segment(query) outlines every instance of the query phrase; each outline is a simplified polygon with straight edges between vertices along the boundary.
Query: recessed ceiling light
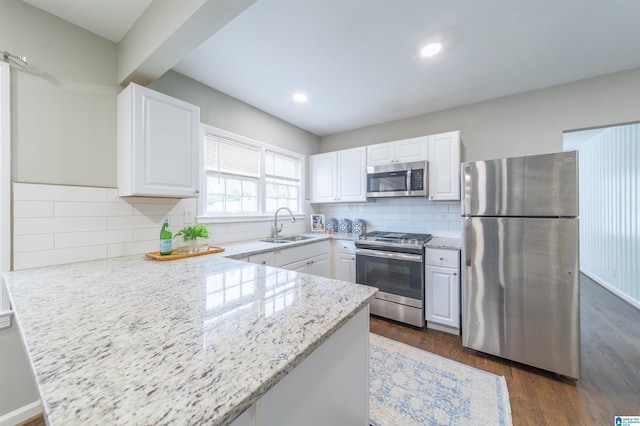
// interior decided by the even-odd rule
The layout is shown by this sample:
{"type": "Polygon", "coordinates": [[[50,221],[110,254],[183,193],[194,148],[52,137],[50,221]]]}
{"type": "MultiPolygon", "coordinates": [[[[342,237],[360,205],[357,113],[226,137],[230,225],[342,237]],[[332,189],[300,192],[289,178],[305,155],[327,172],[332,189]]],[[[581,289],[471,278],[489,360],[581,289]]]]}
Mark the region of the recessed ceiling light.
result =
{"type": "Polygon", "coordinates": [[[304,93],[299,92],[299,93],[294,94],[293,97],[294,101],[298,102],[299,103],[303,103],[307,101],[308,100],[308,96],[304,93]]]}
{"type": "Polygon", "coordinates": [[[423,57],[430,57],[435,55],[439,53],[442,49],[442,44],[437,42],[433,42],[424,46],[420,51],[420,55],[423,57]]]}

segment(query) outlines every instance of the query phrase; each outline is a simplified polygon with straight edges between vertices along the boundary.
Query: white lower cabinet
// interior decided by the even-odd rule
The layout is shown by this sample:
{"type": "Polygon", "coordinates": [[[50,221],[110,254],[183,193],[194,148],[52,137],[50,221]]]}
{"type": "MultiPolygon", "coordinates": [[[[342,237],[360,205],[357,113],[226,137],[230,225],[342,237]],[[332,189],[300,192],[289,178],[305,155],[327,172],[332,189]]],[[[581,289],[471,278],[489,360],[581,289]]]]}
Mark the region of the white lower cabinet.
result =
{"type": "Polygon", "coordinates": [[[355,282],[356,269],[355,268],[355,244],[353,241],[345,240],[333,240],[333,278],[344,281],[355,282]]]}
{"type": "Polygon", "coordinates": [[[284,269],[307,273],[329,278],[331,277],[331,270],[329,260],[330,242],[327,240],[320,242],[282,249],[280,251],[280,262],[279,267],[284,269]]]}
{"type": "Polygon", "coordinates": [[[270,266],[277,266],[276,255],[276,251],[270,251],[266,252],[255,254],[248,256],[247,261],[253,263],[265,265],[270,266]]]}
{"type": "Polygon", "coordinates": [[[354,316],[308,356],[296,367],[233,422],[232,426],[263,426],[276,425],[280,426],[317,425],[369,425],[369,307],[367,306],[354,316]]]}
{"type": "Polygon", "coordinates": [[[460,321],[460,250],[426,248],[425,253],[425,318],[427,322],[427,327],[459,335],[460,321]]]}

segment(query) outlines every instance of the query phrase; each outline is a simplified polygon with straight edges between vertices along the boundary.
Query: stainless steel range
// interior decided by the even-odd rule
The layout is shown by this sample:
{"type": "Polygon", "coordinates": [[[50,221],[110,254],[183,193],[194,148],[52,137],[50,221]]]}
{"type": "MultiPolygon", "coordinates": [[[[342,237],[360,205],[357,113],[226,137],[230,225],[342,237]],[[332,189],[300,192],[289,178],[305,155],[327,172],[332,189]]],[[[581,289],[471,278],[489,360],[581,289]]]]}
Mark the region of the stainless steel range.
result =
{"type": "Polygon", "coordinates": [[[429,234],[411,234],[376,231],[365,234],[360,240],[355,241],[356,249],[356,282],[362,284],[376,287],[380,290],[371,304],[371,313],[382,317],[391,319],[418,327],[424,327],[425,323],[424,308],[424,245],[433,237],[429,234]]]}

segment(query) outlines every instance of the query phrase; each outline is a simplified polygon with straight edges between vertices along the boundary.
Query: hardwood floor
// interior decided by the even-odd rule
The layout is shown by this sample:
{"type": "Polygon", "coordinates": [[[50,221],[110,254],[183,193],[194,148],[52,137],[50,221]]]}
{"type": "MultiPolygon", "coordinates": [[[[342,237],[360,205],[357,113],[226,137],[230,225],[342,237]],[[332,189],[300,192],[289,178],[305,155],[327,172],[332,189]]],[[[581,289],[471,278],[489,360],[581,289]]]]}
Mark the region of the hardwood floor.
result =
{"type": "Polygon", "coordinates": [[[509,392],[514,425],[615,425],[614,417],[618,415],[640,416],[640,311],[610,293],[582,274],[580,283],[581,309],[581,343],[582,379],[575,381],[537,369],[467,349],[462,347],[460,337],[432,330],[419,330],[377,318],[371,318],[371,331],[376,333],[489,372],[505,376],[509,392]]]}

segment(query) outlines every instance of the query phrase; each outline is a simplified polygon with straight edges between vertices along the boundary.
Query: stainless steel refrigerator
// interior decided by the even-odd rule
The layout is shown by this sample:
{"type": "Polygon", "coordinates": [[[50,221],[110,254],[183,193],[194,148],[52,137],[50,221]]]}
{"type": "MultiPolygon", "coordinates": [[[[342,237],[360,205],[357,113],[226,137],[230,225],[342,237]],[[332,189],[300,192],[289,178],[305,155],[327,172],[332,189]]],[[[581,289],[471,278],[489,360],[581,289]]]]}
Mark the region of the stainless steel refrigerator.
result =
{"type": "Polygon", "coordinates": [[[580,374],[579,236],[578,209],[578,164],[577,151],[532,156],[462,163],[463,210],[463,239],[462,346],[578,379],[580,374]]]}

